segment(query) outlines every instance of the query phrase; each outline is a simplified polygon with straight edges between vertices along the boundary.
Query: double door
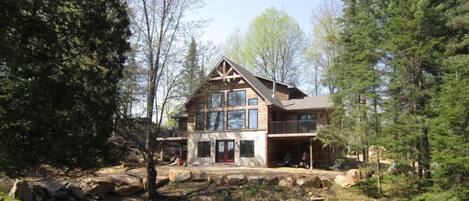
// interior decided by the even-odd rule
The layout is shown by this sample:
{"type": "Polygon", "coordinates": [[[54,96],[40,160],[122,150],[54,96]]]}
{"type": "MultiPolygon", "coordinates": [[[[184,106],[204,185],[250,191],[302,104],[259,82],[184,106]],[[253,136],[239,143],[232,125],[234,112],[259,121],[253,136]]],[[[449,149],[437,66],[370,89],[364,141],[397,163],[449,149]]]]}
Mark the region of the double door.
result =
{"type": "Polygon", "coordinates": [[[234,162],[235,147],[235,143],[234,140],[217,140],[216,143],[216,162],[225,163],[229,163],[234,162]]]}

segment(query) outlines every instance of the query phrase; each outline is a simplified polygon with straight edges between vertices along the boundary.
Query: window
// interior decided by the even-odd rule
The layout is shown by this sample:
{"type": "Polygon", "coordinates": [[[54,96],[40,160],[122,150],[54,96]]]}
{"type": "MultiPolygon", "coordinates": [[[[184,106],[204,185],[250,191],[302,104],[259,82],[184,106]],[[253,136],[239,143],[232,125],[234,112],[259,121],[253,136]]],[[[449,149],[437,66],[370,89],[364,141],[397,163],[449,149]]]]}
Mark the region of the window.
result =
{"type": "Polygon", "coordinates": [[[311,113],[306,113],[308,114],[299,114],[298,117],[298,132],[301,133],[307,133],[316,131],[316,115],[311,113]]]}
{"type": "Polygon", "coordinates": [[[196,109],[204,109],[204,103],[196,103],[196,109]]]}
{"type": "Polygon", "coordinates": [[[228,92],[228,106],[244,106],[246,101],[245,99],[246,95],[246,91],[245,90],[242,90],[238,91],[232,91],[228,92]]]}
{"type": "Polygon", "coordinates": [[[257,105],[258,103],[258,99],[256,98],[252,98],[248,100],[248,105],[257,105]]]}
{"type": "Polygon", "coordinates": [[[252,140],[241,140],[240,143],[240,156],[243,157],[254,157],[254,141],[252,140]]]}
{"type": "Polygon", "coordinates": [[[245,110],[235,110],[231,111],[228,111],[228,122],[227,120],[228,129],[241,129],[245,128],[245,110]]]}
{"type": "Polygon", "coordinates": [[[222,112],[208,112],[207,115],[207,130],[223,130],[224,128],[224,113],[222,112]]]}
{"type": "Polygon", "coordinates": [[[196,122],[196,131],[203,131],[204,129],[204,125],[205,117],[204,112],[196,112],[195,120],[196,122]]]}
{"type": "Polygon", "coordinates": [[[249,118],[248,116],[249,121],[248,128],[250,129],[254,129],[258,127],[258,110],[256,109],[250,109],[249,112],[249,118]]]}
{"type": "Polygon", "coordinates": [[[215,93],[211,93],[209,97],[209,107],[212,108],[219,108],[223,106],[223,99],[224,93],[222,92],[217,92],[215,93]]]}
{"type": "Polygon", "coordinates": [[[211,148],[210,145],[211,145],[210,141],[199,141],[198,144],[198,149],[197,153],[198,155],[196,156],[201,157],[210,157],[211,148]]]}

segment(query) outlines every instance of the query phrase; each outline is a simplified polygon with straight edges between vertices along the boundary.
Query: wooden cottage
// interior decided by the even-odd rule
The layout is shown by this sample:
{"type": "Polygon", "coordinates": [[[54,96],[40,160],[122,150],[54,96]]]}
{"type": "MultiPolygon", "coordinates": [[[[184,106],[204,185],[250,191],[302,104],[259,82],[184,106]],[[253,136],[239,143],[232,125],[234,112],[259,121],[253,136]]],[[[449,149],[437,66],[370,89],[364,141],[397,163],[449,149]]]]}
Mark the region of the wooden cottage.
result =
{"type": "Polygon", "coordinates": [[[187,145],[187,161],[189,165],[229,164],[237,166],[257,166],[268,167],[284,165],[296,165],[302,163],[311,164],[315,167],[327,167],[332,165],[335,158],[331,149],[315,139],[318,130],[322,128],[327,123],[332,103],[331,99],[326,96],[310,97],[294,86],[284,83],[275,82],[270,79],[254,75],[247,70],[227,58],[222,58],[208,75],[208,79],[184,105],[185,113],[177,117],[184,135],[165,138],[159,140],[178,140],[187,145]],[[290,164],[285,163],[289,160],[290,164]]]}

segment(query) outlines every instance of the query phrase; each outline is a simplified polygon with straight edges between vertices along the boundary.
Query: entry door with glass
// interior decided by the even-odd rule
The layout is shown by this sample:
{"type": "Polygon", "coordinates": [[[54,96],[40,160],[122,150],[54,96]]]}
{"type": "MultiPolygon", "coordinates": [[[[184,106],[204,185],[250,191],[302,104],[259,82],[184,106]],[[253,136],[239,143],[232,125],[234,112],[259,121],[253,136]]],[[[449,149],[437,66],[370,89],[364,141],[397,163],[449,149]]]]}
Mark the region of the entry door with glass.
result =
{"type": "Polygon", "coordinates": [[[234,152],[235,154],[234,146],[235,148],[234,140],[217,140],[216,143],[217,143],[216,162],[234,162],[234,152]]]}

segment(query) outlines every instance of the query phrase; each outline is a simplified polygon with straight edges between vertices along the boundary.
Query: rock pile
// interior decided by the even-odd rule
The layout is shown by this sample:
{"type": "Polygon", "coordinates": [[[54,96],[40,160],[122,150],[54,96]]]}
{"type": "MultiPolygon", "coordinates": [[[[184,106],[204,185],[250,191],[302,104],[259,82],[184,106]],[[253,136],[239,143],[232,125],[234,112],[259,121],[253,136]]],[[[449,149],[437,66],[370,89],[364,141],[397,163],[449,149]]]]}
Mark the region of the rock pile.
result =
{"type": "Polygon", "coordinates": [[[362,173],[357,169],[351,169],[347,171],[345,175],[339,175],[335,177],[334,182],[341,186],[342,187],[349,187],[355,185],[365,176],[372,176],[370,175],[362,175],[362,173]]]}
{"type": "Polygon", "coordinates": [[[171,169],[169,172],[169,180],[172,182],[196,181],[201,182],[208,181],[208,182],[218,186],[227,185],[238,185],[238,186],[247,184],[268,185],[278,185],[284,187],[291,187],[298,186],[310,188],[329,188],[334,184],[328,178],[310,177],[304,176],[296,178],[297,177],[289,176],[280,177],[274,176],[251,175],[239,174],[224,175],[214,174],[208,175],[207,173],[202,171],[192,172],[190,170],[178,169],[171,169]]]}
{"type": "Polygon", "coordinates": [[[109,175],[107,176],[88,177],[80,179],[75,183],[56,181],[47,181],[33,182],[29,183],[23,180],[16,180],[9,194],[9,196],[25,201],[43,201],[47,200],[68,201],[91,200],[101,200],[112,194],[122,196],[135,194],[141,192],[144,188],[142,179],[127,175],[109,175]]]}

